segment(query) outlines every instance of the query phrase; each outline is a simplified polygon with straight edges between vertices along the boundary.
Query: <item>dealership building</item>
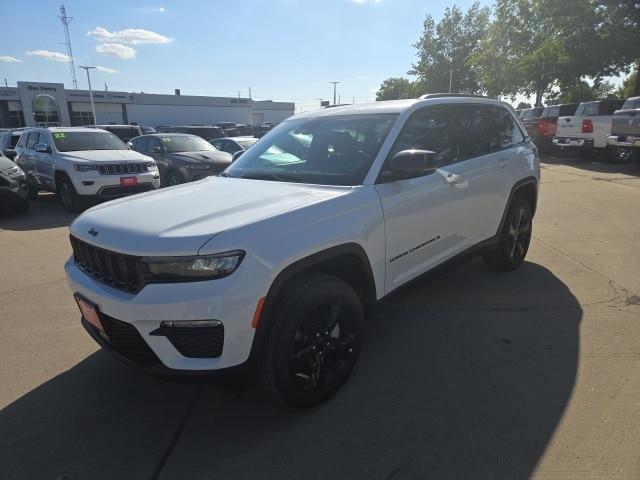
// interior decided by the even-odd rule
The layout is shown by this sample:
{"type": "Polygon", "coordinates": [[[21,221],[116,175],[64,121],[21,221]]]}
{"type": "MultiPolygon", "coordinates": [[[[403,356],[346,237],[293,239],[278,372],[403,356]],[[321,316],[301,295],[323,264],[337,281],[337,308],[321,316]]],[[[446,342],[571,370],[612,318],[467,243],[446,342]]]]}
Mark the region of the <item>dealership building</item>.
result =
{"type": "Polygon", "coordinates": [[[179,89],[172,95],[109,91],[93,91],[96,119],[93,118],[89,91],[67,89],[60,83],[17,82],[17,87],[0,87],[0,128],[15,128],[27,126],[74,126],[94,124],[135,124],[149,126],[172,125],[209,124],[220,122],[231,122],[257,125],[266,122],[279,122],[294,114],[295,104],[290,102],[260,101],[239,97],[216,97],[181,95],[179,89]]]}

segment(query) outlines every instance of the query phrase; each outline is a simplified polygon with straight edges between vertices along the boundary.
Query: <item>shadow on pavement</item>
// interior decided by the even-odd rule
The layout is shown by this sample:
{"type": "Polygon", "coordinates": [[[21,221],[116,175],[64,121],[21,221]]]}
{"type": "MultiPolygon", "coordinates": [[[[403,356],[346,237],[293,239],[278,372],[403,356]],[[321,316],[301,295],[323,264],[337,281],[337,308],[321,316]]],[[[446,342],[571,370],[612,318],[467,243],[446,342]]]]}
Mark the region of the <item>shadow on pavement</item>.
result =
{"type": "Polygon", "coordinates": [[[0,211],[0,230],[23,231],[39,230],[55,228],[67,226],[72,222],[76,215],[70,214],[63,210],[54,194],[46,193],[40,193],[37,199],[30,201],[30,211],[25,214],[18,214],[8,210],[0,211]]]}
{"type": "Polygon", "coordinates": [[[595,173],[616,174],[622,174],[636,176],[640,176],[640,163],[636,161],[632,161],[625,163],[613,163],[600,156],[593,158],[582,158],[576,155],[572,156],[569,155],[563,156],[543,155],[540,161],[546,164],[559,165],[568,165],[580,169],[595,173]]]}
{"type": "Polygon", "coordinates": [[[529,479],[556,428],[571,396],[578,362],[581,307],[569,289],[551,271],[530,262],[511,274],[491,274],[477,259],[448,272],[418,282],[396,294],[369,323],[364,348],[351,379],[337,395],[326,404],[308,411],[292,410],[272,402],[251,387],[238,396],[216,386],[205,388],[174,447],[169,447],[199,387],[156,380],[126,369],[99,352],[20,398],[0,412],[0,460],[5,478],[134,478],[148,478],[166,456],[160,478],[350,478],[406,480],[424,478],[529,479]]]}

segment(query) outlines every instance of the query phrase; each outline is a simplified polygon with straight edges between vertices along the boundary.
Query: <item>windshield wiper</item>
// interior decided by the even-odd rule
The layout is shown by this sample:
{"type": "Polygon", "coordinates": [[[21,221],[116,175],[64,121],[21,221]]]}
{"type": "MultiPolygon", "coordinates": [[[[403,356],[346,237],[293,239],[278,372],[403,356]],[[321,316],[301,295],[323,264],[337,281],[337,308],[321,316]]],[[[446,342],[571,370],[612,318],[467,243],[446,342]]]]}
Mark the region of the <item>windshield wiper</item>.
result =
{"type": "Polygon", "coordinates": [[[259,173],[248,173],[241,176],[241,178],[251,179],[266,180],[271,180],[287,182],[303,182],[303,179],[301,177],[291,174],[259,173]]]}

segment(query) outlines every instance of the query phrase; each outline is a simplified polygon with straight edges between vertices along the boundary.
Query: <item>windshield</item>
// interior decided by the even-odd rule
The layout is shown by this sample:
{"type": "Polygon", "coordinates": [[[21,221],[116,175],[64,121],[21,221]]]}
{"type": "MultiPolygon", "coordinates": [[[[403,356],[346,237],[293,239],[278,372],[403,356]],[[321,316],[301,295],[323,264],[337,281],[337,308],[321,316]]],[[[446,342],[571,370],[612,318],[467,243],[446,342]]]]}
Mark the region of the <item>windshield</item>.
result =
{"type": "Polygon", "coordinates": [[[625,101],[622,107],[623,110],[630,109],[636,109],[640,108],[640,98],[632,98],[634,99],[629,99],[625,101]]]}
{"type": "Polygon", "coordinates": [[[170,153],[203,151],[216,151],[215,147],[214,147],[202,138],[195,136],[162,136],[160,139],[166,151],[170,153]]]}
{"type": "Polygon", "coordinates": [[[189,127],[184,129],[185,133],[196,135],[206,140],[209,140],[219,138],[223,136],[218,128],[210,127],[189,127]]]}
{"type": "Polygon", "coordinates": [[[235,140],[242,148],[246,150],[247,149],[255,143],[256,143],[258,139],[256,138],[252,138],[248,139],[235,139],[235,140]]]}
{"type": "Polygon", "coordinates": [[[332,116],[292,120],[283,123],[262,138],[227,169],[226,173],[231,177],[252,178],[278,181],[347,186],[361,184],[389,131],[397,118],[397,114],[354,115],[332,116]]]}
{"type": "Polygon", "coordinates": [[[102,131],[94,132],[52,132],[53,139],[57,150],[61,152],[74,151],[103,150],[128,150],[123,142],[111,133],[102,131]]]}

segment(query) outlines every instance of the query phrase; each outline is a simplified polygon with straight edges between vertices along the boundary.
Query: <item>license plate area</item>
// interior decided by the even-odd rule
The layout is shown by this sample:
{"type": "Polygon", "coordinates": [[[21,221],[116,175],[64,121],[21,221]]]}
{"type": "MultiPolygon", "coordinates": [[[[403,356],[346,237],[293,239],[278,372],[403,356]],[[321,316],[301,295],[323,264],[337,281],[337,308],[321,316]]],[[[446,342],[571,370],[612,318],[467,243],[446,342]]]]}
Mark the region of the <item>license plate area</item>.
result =
{"type": "Polygon", "coordinates": [[[100,314],[97,305],[96,305],[85,298],[77,292],[74,296],[82,315],[84,319],[96,328],[101,333],[106,334],[105,329],[100,319],[100,314]]]}
{"type": "Polygon", "coordinates": [[[121,177],[120,180],[120,185],[124,187],[135,186],[137,185],[137,177],[121,177]]]}

